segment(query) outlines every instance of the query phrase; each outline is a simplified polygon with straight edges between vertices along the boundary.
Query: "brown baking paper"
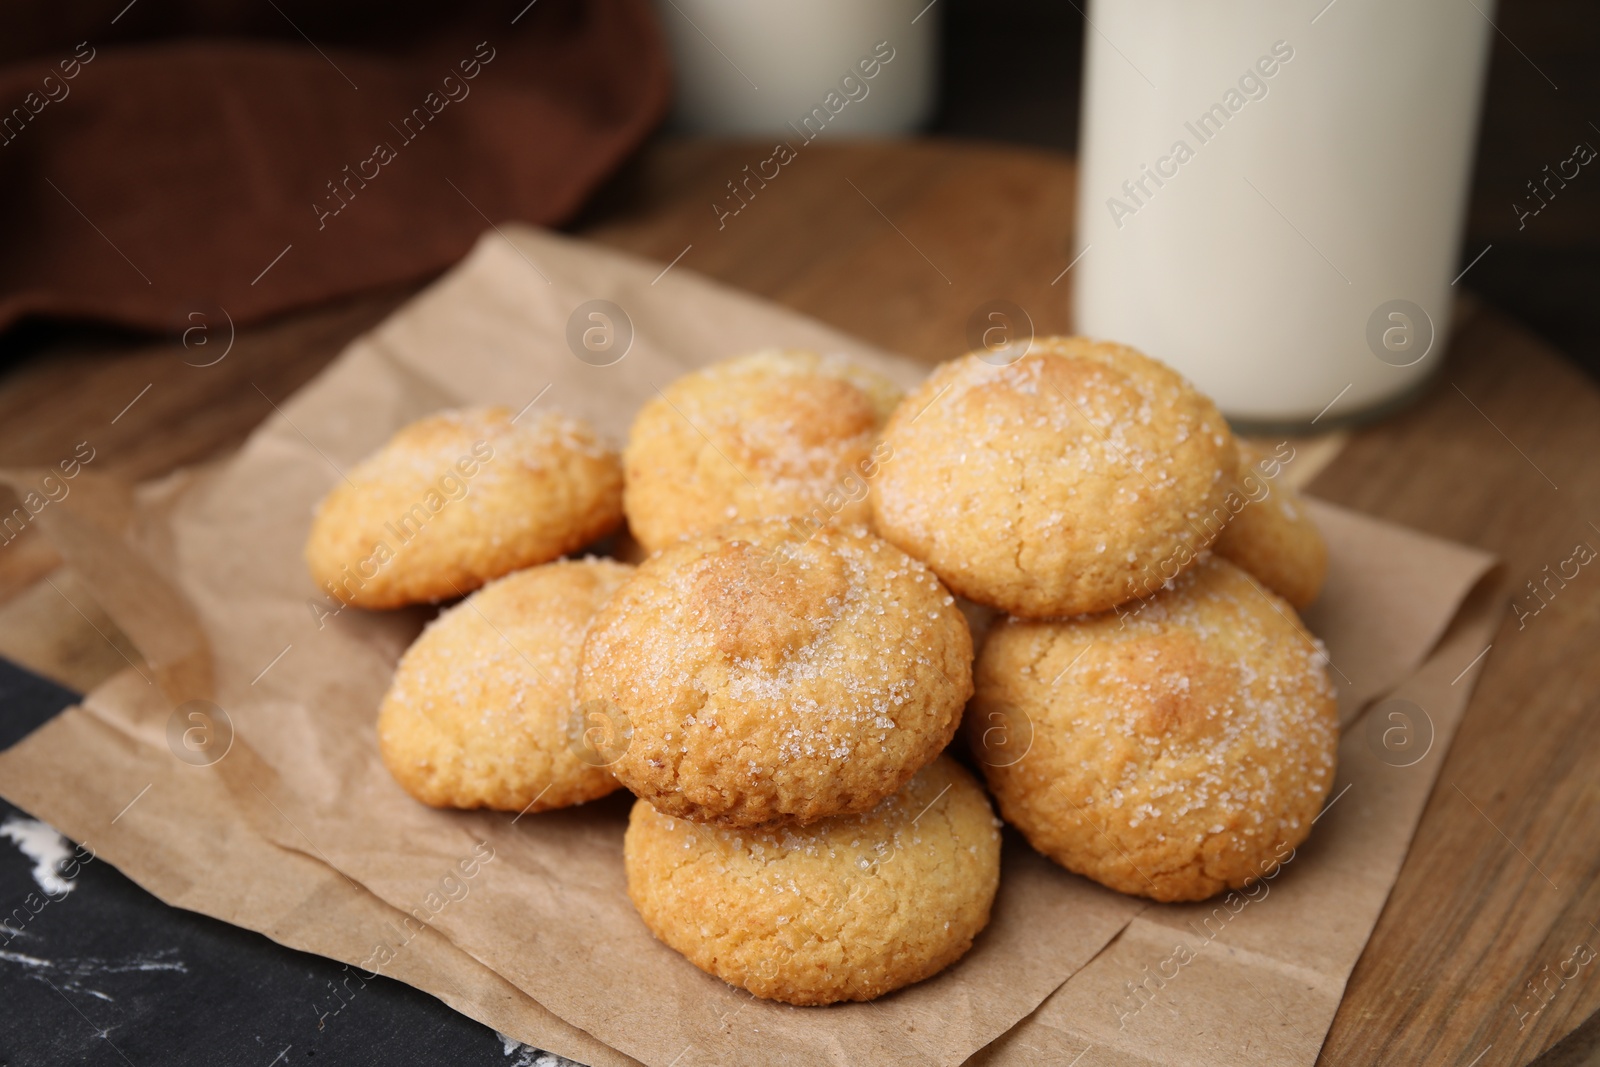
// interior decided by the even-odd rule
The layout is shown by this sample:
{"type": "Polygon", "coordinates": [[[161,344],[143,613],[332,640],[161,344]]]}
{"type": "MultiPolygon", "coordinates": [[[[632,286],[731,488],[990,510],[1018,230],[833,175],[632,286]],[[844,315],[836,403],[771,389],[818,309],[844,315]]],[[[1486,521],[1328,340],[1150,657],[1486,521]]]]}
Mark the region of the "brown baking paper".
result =
{"type": "MultiPolygon", "coordinates": [[[[39,518],[58,550],[104,600],[104,606],[126,632],[139,634],[148,663],[133,665],[0,756],[0,788],[15,805],[38,814],[164,901],[264,933],[284,945],[334,958],[356,969],[372,952],[371,932],[405,926],[407,917],[317,859],[274,844],[252,828],[215,767],[190,765],[175,758],[166,735],[176,705],[210,690],[210,657],[197,664],[195,649],[206,641],[191,608],[174,600],[175,587],[152,572],[146,558],[167,559],[170,529],[167,504],[193,480],[182,473],[141,493],[143,531],[127,530],[134,509],[125,491],[85,482],[39,518]],[[145,558],[130,557],[123,533],[143,542],[145,558]]],[[[625,1067],[638,1063],[565,1022],[430,928],[415,927],[414,935],[381,972],[418,987],[488,1026],[594,1067],[625,1067]]],[[[342,1006],[358,997],[371,971],[341,975],[341,989],[308,988],[302,1019],[308,1030],[337,1025],[342,1006]]],[[[0,482],[25,493],[37,480],[23,472],[0,472],[0,482]]],[[[242,754],[219,736],[214,740],[225,759],[242,754]]]]}
{"type": "MultiPolygon", "coordinates": [[[[650,937],[625,897],[621,864],[624,798],[539,816],[436,812],[412,802],[389,778],[377,758],[372,720],[396,660],[430,613],[334,611],[306,575],[300,554],[313,504],[348,468],[408,421],[441,407],[482,402],[553,407],[588,417],[619,439],[640,403],[686,369],[752,349],[782,344],[852,354],[910,385],[925,369],[688,273],[521,228],[486,238],[463,264],[350,349],[294,398],[272,398],[277,409],[231,462],[141,494],[134,539],[158,579],[171,583],[213,654],[208,676],[158,663],[161,687],[128,672],[0,758],[5,795],[80,840],[164,899],[263,931],[279,940],[408,980],[517,1038],[590,1062],[626,1062],[599,1042],[655,1067],[717,1063],[959,1063],[1027,1016],[1148,908],[1057,869],[1009,838],[994,919],[967,958],[937,978],[868,1004],[804,1010],[758,1001],[703,974],[650,937]],[[167,750],[167,722],[175,706],[194,698],[212,699],[229,713],[236,734],[227,756],[206,769],[180,764],[167,750]],[[567,339],[574,308],[600,298],[616,306],[577,323],[632,333],[626,356],[579,359],[567,339]],[[133,813],[108,821],[146,781],[154,784],[133,813]]],[[[1483,556],[1336,510],[1319,511],[1333,546],[1329,597],[1312,617],[1340,672],[1345,716],[1414,672],[1487,562],[1483,556]]],[[[152,636],[148,609],[132,620],[103,605],[154,661],[192,650],[193,641],[152,636]]],[[[66,559],[86,575],[105,565],[83,535],[66,559]]],[[[1367,934],[1337,928],[1351,961],[1367,934]]],[[[1293,921],[1323,927],[1329,915],[1305,913],[1293,921]]],[[[1341,986],[1349,967],[1320,977],[1341,986]]]]}

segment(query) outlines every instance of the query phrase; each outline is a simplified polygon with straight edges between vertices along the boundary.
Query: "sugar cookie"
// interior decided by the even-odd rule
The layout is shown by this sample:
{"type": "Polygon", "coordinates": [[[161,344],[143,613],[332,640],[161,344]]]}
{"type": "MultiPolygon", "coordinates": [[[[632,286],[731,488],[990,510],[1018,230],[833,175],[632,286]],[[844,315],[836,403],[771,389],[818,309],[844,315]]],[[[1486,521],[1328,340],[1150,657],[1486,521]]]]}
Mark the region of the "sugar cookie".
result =
{"type": "Polygon", "coordinates": [[[618,455],[602,446],[587,423],[553,413],[528,413],[515,422],[508,408],[492,407],[443,412],[412,423],[335,485],[318,507],[304,554],[316,583],[337,599],[365,608],[386,608],[458,597],[503,574],[560,557],[586,545],[621,525],[622,470],[618,455]]]}
{"type": "Polygon", "coordinates": [[[871,809],[941,751],[952,737],[970,690],[971,640],[965,619],[931,570],[861,528],[824,528],[801,541],[784,520],[756,520],[678,542],[646,561],[598,615],[583,647],[578,694],[585,707],[602,708],[631,727],[630,746],[612,768],[624,785],[669,815],[741,826],[783,819],[802,823],[871,809]]]}
{"type": "Polygon", "coordinates": [[[1000,827],[976,781],[949,757],[941,757],[866,814],[834,817],[810,826],[739,830],[711,827],[663,815],[642,800],[635,804],[623,847],[630,896],[651,931],[698,967],[759,997],[803,1005],[867,1000],[931,976],[961,957],[987,923],[999,881],[1000,827]]]}
{"type": "Polygon", "coordinates": [[[1262,583],[1302,611],[1316,601],[1327,573],[1328,557],[1327,545],[1298,492],[1282,477],[1281,453],[1270,453],[1256,445],[1241,443],[1240,471],[1229,506],[1237,500],[1243,502],[1215,544],[1215,551],[1248,571],[1262,583]]]}
{"type": "Polygon", "coordinates": [[[1291,608],[1234,565],[1211,555],[1161,593],[1125,613],[1049,621],[1009,620],[992,631],[976,666],[977,691],[964,728],[1004,815],[1039,850],[1065,867],[1120,891],[1166,901],[1197,900],[1269,873],[1305,839],[1333,780],[1339,731],[1334,695],[1321,645],[1302,628],[1291,608]]]}
{"type": "Polygon", "coordinates": [[[593,558],[580,561],[563,561],[519,571],[491,583],[436,618],[403,655],[380,711],[378,729],[381,757],[397,781],[416,798],[433,806],[534,812],[577,804],[611,793],[619,786],[601,759],[587,758],[573,734],[582,729],[573,693],[582,638],[596,610],[634,569],[622,563],[593,558]]]}
{"type": "Polygon", "coordinates": [[[767,350],[711,366],[673,382],[645,405],[634,420],[625,454],[626,476],[625,505],[632,534],[649,550],[658,549],[686,534],[709,531],[733,521],[790,514],[814,526],[868,522],[867,496],[881,458],[875,451],[878,434],[901,393],[889,380],[843,359],[797,350],[767,350]]]}
{"type": "Polygon", "coordinates": [[[893,414],[883,436],[888,458],[870,498],[878,533],[932,567],[957,594],[1017,616],[1044,617],[1102,611],[1129,599],[1150,596],[1199,557],[1227,521],[1222,501],[1237,462],[1231,432],[1213,404],[1170,369],[1125,346],[1070,337],[1036,339],[1026,354],[1009,364],[994,365],[977,352],[939,367],[893,414]]]}

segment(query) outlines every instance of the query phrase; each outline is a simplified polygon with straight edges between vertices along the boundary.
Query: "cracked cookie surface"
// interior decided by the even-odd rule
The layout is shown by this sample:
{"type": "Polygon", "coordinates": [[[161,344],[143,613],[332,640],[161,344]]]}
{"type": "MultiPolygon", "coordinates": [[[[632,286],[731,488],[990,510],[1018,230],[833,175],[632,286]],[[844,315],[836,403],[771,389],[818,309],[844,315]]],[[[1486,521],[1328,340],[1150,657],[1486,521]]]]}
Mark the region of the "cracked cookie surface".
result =
{"type": "Polygon", "coordinates": [[[1328,569],[1327,545],[1299,494],[1281,477],[1282,462],[1258,446],[1241,442],[1239,474],[1234,490],[1245,503],[1232,518],[1215,544],[1216,552],[1253,574],[1259,581],[1303,611],[1318,599],[1328,569]]]}
{"type": "Polygon", "coordinates": [[[664,815],[642,800],[634,806],[624,848],[629,896],[655,936],[702,969],[757,996],[802,1005],[867,1000],[928,977],[960,958],[987,923],[1000,876],[1000,825],[976,781],[949,757],[943,756],[917,773],[905,787],[864,814],[834,817],[803,828],[733,829],[708,826],[664,815]]]}
{"type": "Polygon", "coordinates": [[[1035,848],[1065,867],[1122,892],[1168,901],[1202,899],[1270,873],[1284,851],[1304,841],[1333,781],[1339,730],[1326,654],[1286,604],[1233,564],[1209,556],[1166,591],[1123,612],[1054,621],[1009,620],[993,629],[976,664],[976,691],[964,729],[1006,820],[1023,832],[1035,848]],[[1018,735],[1012,745],[995,745],[997,726],[1018,735]]]}
{"type": "Polygon", "coordinates": [[[676,380],[643,406],[633,423],[624,457],[626,472],[625,506],[632,534],[649,550],[658,549],[687,534],[706,532],[732,522],[772,516],[807,516],[817,525],[866,523],[871,518],[867,497],[881,461],[875,450],[881,429],[900,398],[900,390],[884,377],[846,360],[805,351],[773,349],[721,362],[676,380]]]}
{"type": "Polygon", "coordinates": [[[883,434],[888,457],[870,499],[877,531],[906,551],[929,564],[957,594],[1011,615],[1039,618],[1106,610],[1123,601],[1152,595],[1194,562],[1228,521],[1222,503],[1237,462],[1233,438],[1217,408],[1172,370],[1126,346],[1074,338],[1037,338],[1024,356],[1007,365],[992,365],[979,352],[942,365],[896,409],[883,434]]]}
{"type": "Polygon", "coordinates": [[[634,570],[627,564],[594,558],[578,561],[566,560],[513,573],[490,584],[436,618],[404,654],[379,712],[379,752],[392,775],[412,796],[432,806],[536,812],[577,804],[609,794],[619,786],[608,769],[583,760],[571,742],[577,662],[583,636],[598,607],[634,570]]]}
{"type": "Polygon", "coordinates": [[[680,541],[647,560],[599,613],[584,643],[577,696],[586,707],[612,707],[631,728],[631,741],[612,768],[622,783],[668,815],[746,827],[780,819],[803,823],[870,810],[937,755],[952,738],[971,688],[972,637],[954,599],[929,568],[861,528],[819,530],[802,539],[785,520],[758,520],[680,541]]]}
{"type": "Polygon", "coordinates": [[[314,580],[330,595],[358,607],[379,609],[460,597],[495,578],[575,551],[622,525],[622,470],[619,456],[602,444],[586,422],[553,412],[528,412],[516,421],[507,407],[480,407],[441,412],[408,425],[336,484],[317,506],[304,554],[314,580]]]}

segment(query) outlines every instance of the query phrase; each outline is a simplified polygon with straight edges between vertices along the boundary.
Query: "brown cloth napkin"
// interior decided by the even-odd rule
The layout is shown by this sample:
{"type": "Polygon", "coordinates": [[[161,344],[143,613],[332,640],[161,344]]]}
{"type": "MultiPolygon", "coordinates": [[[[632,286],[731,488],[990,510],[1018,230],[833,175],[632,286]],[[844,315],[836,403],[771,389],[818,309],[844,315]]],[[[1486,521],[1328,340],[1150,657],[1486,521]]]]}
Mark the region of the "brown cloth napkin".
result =
{"type": "Polygon", "coordinates": [[[33,0],[8,11],[0,55],[0,331],[29,316],[96,319],[142,329],[177,332],[226,317],[236,323],[361,290],[423,277],[461,259],[485,227],[511,218],[547,224],[565,220],[662,117],[671,91],[666,51],[648,0],[470,0],[448,4],[352,2],[328,7],[292,0],[177,5],[109,0],[70,9],[33,0]]]}

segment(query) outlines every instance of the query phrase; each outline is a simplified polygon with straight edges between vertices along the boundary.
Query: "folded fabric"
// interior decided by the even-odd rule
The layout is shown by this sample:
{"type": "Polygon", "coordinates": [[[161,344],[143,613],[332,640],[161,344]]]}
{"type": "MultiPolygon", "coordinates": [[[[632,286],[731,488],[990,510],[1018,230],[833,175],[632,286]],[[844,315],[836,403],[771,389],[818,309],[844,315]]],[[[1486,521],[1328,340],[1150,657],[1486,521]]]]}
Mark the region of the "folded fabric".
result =
{"type": "Polygon", "coordinates": [[[175,332],[228,318],[237,323],[352,292],[427,276],[460,258],[486,226],[513,219],[550,224],[567,219],[662,117],[671,91],[666,52],[648,0],[551,0],[435,6],[359,3],[321,10],[283,2],[189,11],[116,3],[94,16],[25,3],[0,50],[0,228],[0,330],[27,316],[96,319],[137,328],[175,332]]]}

